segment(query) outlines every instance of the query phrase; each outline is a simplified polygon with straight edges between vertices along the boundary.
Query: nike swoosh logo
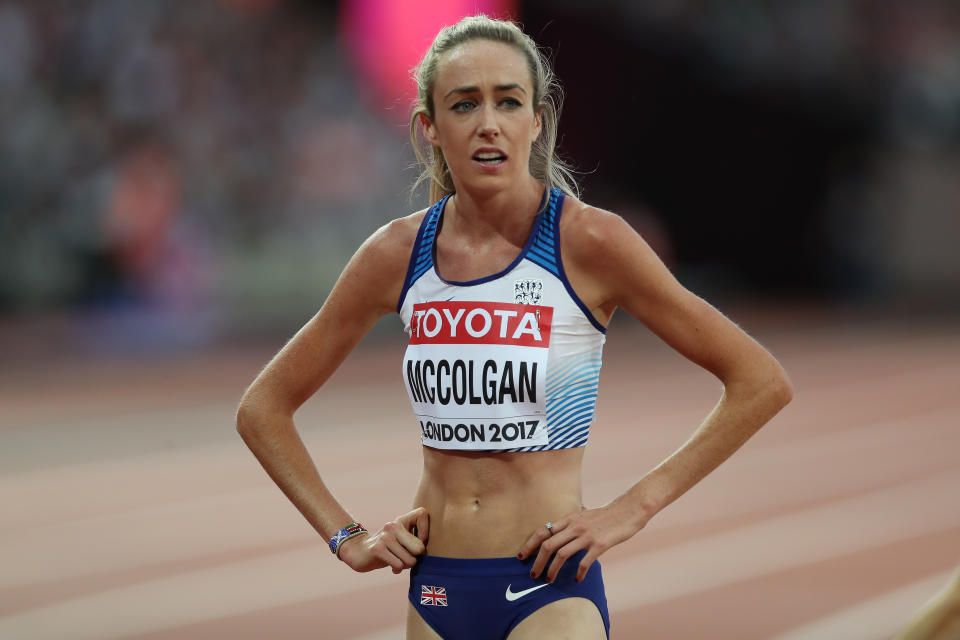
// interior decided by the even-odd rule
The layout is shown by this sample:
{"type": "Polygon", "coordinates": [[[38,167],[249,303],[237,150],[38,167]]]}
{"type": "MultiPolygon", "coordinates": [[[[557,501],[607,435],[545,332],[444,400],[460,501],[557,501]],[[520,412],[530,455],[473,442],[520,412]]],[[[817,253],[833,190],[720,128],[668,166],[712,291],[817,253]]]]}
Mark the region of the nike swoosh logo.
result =
{"type": "Polygon", "coordinates": [[[506,599],[509,601],[514,601],[532,592],[547,586],[549,586],[549,583],[545,583],[517,592],[512,592],[511,589],[512,584],[507,587],[505,594],[506,599]]]}

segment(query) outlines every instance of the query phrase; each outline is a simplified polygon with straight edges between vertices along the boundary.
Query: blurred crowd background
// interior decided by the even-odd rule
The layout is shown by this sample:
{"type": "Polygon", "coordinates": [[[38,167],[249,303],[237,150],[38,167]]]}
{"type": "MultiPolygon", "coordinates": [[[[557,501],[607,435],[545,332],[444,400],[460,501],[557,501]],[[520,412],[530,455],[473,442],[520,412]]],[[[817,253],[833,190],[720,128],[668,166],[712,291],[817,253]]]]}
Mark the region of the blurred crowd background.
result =
{"type": "Polygon", "coordinates": [[[378,225],[426,205],[426,194],[409,192],[417,173],[408,139],[410,69],[439,27],[477,9],[517,19],[551,55],[567,96],[561,123],[561,150],[579,171],[585,199],[630,218],[686,284],[711,300],[913,307],[943,312],[960,309],[960,4],[946,0],[792,0],[709,2],[690,0],[529,0],[514,2],[448,2],[257,0],[10,0],[0,3],[0,323],[20,336],[4,343],[8,353],[33,341],[98,352],[165,351],[265,335],[288,335],[318,308],[352,252],[378,225]]]}

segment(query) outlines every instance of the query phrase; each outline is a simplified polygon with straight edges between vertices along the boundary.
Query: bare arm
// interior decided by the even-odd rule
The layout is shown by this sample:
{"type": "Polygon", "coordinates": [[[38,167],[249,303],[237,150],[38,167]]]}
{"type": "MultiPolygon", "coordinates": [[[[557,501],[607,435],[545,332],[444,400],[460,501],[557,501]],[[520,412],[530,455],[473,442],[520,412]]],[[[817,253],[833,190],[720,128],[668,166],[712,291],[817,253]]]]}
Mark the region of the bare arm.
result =
{"type": "MultiPolygon", "coordinates": [[[[286,344],[257,377],[243,396],[237,414],[238,432],[272,479],[314,528],[325,540],[354,520],[327,489],[294,425],[294,412],[324,384],[378,319],[395,310],[416,230],[416,219],[396,220],[379,230],[361,246],[349,262],[320,311],[286,344]]],[[[426,513],[421,509],[408,513],[385,526],[386,530],[367,537],[362,545],[349,541],[342,546],[341,558],[357,570],[368,570],[388,565],[396,572],[413,565],[413,556],[422,552],[428,529],[426,513]],[[419,538],[409,531],[415,524],[419,538]]]]}
{"type": "Polygon", "coordinates": [[[553,578],[565,559],[580,549],[589,549],[581,564],[578,578],[582,578],[590,564],[604,551],[637,533],[657,513],[683,494],[730,456],[792,398],[792,388],[782,367],[764,348],[706,302],[683,287],[636,232],[622,218],[590,207],[578,206],[568,227],[577,229],[575,237],[563,241],[564,263],[573,286],[598,318],[608,319],[616,308],[622,308],[642,322],[679,353],[716,375],[723,385],[723,393],[716,407],[681,447],[604,508],[568,515],[552,535],[544,529],[533,534],[523,549],[524,556],[541,546],[534,570],[542,570],[551,553],[559,552],[547,575],[553,578]]]}
{"type": "Polygon", "coordinates": [[[605,218],[601,224],[609,234],[618,262],[610,271],[615,274],[608,299],[641,321],[669,345],[687,358],[714,374],[724,385],[720,401],[688,441],[629,490],[622,499],[632,504],[636,524],[641,526],[654,515],[685,492],[736,451],[792,398],[792,389],[786,374],[770,353],[713,307],[681,285],[640,237],[618,217],[602,213],[605,218]]]}

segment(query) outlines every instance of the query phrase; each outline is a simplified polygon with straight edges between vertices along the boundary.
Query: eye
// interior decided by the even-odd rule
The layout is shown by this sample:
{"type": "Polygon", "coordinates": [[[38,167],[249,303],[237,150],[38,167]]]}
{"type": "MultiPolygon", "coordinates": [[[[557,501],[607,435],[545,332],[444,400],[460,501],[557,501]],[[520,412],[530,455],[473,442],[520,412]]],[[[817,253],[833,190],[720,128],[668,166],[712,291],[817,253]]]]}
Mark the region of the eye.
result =
{"type": "Polygon", "coordinates": [[[465,113],[473,109],[475,105],[473,101],[469,100],[463,100],[454,104],[451,108],[452,111],[460,113],[465,113]]]}
{"type": "Polygon", "coordinates": [[[516,109],[521,107],[522,103],[517,99],[512,97],[508,97],[501,101],[501,105],[508,109],[516,109]]]}

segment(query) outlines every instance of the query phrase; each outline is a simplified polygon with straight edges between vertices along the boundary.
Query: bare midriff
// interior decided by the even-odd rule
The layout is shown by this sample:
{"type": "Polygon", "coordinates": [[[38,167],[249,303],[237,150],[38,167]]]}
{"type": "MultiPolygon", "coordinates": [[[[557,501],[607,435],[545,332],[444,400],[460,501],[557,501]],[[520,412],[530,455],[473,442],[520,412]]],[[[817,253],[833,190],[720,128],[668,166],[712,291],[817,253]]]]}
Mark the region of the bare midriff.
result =
{"type": "Polygon", "coordinates": [[[424,467],[414,506],[426,508],[431,519],[426,553],[436,556],[464,558],[486,558],[516,556],[529,536],[548,521],[555,521],[582,508],[581,473],[584,447],[537,452],[494,453],[441,450],[423,447],[424,467]]]}

